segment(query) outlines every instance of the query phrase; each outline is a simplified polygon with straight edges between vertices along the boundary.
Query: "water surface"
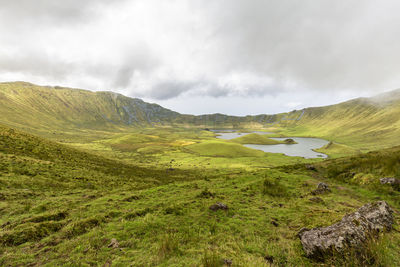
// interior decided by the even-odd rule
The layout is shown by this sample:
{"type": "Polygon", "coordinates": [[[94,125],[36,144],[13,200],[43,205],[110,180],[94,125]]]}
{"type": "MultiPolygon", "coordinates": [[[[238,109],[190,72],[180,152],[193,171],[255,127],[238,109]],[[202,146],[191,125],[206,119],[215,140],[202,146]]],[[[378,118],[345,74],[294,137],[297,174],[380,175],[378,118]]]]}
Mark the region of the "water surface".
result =
{"type": "MultiPolygon", "coordinates": [[[[288,138],[295,140],[298,144],[284,144],[266,145],[248,144],[244,144],[245,147],[261,150],[265,152],[274,153],[282,153],[288,156],[297,156],[307,158],[327,158],[327,154],[319,153],[312,150],[314,149],[318,149],[329,143],[329,141],[323,139],[317,138],[293,137],[288,137],[284,138],[270,138],[272,139],[282,141],[288,138]]],[[[218,134],[217,138],[221,139],[228,140],[249,134],[250,133],[224,132],[215,132],[218,134]]],[[[269,134],[271,133],[265,132],[253,132],[260,134],[269,134]]]]}

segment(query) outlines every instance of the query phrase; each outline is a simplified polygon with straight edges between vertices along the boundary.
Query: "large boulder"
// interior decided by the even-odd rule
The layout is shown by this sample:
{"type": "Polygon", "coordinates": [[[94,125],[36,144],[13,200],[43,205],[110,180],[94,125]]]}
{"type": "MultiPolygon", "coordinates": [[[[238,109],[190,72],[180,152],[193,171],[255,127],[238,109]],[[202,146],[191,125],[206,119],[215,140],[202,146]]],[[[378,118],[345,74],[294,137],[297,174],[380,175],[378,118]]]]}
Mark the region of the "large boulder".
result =
{"type": "Polygon", "coordinates": [[[368,238],[373,238],[378,232],[391,230],[393,222],[393,211],[385,201],[377,201],[379,202],[369,203],[363,206],[353,213],[345,215],[340,222],[339,222],[327,227],[320,227],[309,230],[304,228],[300,230],[299,235],[303,248],[307,256],[316,259],[322,259],[333,252],[341,252],[345,249],[352,248],[360,248],[368,238]]]}

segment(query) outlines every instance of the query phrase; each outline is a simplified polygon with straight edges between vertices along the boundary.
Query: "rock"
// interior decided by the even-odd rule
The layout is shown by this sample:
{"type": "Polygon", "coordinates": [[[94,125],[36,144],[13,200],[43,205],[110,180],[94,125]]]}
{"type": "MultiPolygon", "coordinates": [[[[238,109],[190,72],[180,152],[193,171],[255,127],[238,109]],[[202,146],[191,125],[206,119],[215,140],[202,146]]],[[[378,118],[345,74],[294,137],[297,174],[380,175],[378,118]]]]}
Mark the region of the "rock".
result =
{"type": "Polygon", "coordinates": [[[271,223],[273,226],[278,227],[279,225],[277,221],[276,220],[272,220],[271,223]]]}
{"type": "Polygon", "coordinates": [[[316,169],[314,165],[311,165],[309,164],[304,167],[308,170],[310,170],[315,171],[316,169]]]}
{"type": "Polygon", "coordinates": [[[228,210],[228,206],[222,203],[218,202],[217,203],[210,206],[209,209],[213,211],[222,210],[228,210]]]}
{"type": "Polygon", "coordinates": [[[317,189],[313,190],[311,193],[312,195],[316,195],[323,194],[331,192],[331,190],[327,184],[322,182],[318,184],[317,189]]]}
{"type": "Polygon", "coordinates": [[[274,257],[269,255],[265,255],[267,256],[264,256],[264,260],[265,259],[267,263],[272,264],[274,261],[274,257]]]}
{"type": "Polygon", "coordinates": [[[381,178],[380,181],[381,184],[387,184],[392,186],[395,190],[400,191],[400,179],[399,179],[392,177],[384,177],[386,178],[381,178]]]}
{"type": "Polygon", "coordinates": [[[396,185],[394,184],[400,185],[400,180],[392,177],[384,177],[386,178],[381,178],[380,181],[381,184],[385,184],[396,185]]]}
{"type": "Polygon", "coordinates": [[[286,144],[296,144],[296,143],[293,139],[289,138],[287,140],[286,138],[283,142],[286,144]]]}
{"type": "Polygon", "coordinates": [[[119,242],[114,238],[112,238],[110,244],[107,246],[110,248],[119,248],[119,242]]]}
{"type": "Polygon", "coordinates": [[[315,203],[323,203],[324,202],[323,199],[322,199],[319,197],[313,197],[308,200],[315,203]]]}
{"type": "Polygon", "coordinates": [[[231,266],[233,262],[232,261],[231,259],[224,259],[223,262],[226,266],[231,266]]]}
{"type": "Polygon", "coordinates": [[[393,211],[385,201],[377,201],[379,202],[369,203],[363,206],[353,213],[345,215],[341,221],[330,226],[314,228],[310,230],[305,228],[301,229],[298,235],[301,241],[304,250],[307,256],[316,259],[322,259],[336,251],[337,252],[341,252],[348,248],[361,248],[365,241],[369,238],[376,236],[376,233],[386,230],[391,231],[394,220],[392,215],[393,211]]]}

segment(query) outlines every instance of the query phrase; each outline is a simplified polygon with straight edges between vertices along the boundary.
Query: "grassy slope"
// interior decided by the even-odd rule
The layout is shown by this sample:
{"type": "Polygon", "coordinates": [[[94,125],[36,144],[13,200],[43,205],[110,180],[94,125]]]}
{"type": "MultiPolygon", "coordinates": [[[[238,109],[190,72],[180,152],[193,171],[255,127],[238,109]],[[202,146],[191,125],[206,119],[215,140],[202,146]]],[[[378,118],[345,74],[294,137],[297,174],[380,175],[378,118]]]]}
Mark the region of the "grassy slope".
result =
{"type": "Polygon", "coordinates": [[[400,91],[394,91],[387,95],[369,99],[358,99],[330,106],[315,108],[307,108],[303,116],[300,121],[289,121],[281,124],[281,132],[287,135],[310,136],[322,137],[331,140],[348,145],[354,148],[367,151],[399,145],[400,127],[400,91]]]}
{"type": "Polygon", "coordinates": [[[279,141],[268,138],[267,136],[254,133],[253,133],[232,139],[229,141],[241,144],[252,144],[269,145],[285,143],[279,141]]]}
{"type": "Polygon", "coordinates": [[[315,149],[316,152],[324,153],[329,155],[334,158],[347,156],[361,153],[361,151],[359,150],[343,144],[333,143],[335,142],[329,142],[328,144],[318,149],[315,149]]]}
{"type": "MultiPolygon", "coordinates": [[[[0,235],[1,265],[47,264],[53,266],[66,264],[73,265],[102,265],[108,263],[118,266],[135,265],[188,266],[194,265],[221,266],[223,259],[232,259],[236,266],[267,266],[264,256],[272,256],[277,266],[305,266],[318,264],[304,257],[297,234],[300,228],[327,225],[339,220],[343,215],[372,200],[385,199],[396,209],[400,208],[400,194],[388,187],[377,184],[356,185],[340,178],[340,174],[356,171],[375,171],[375,175],[395,175],[394,170],[399,168],[400,148],[355,157],[345,164],[343,158],[319,163],[317,172],[307,171],[302,165],[281,167],[277,169],[244,171],[243,169],[219,168],[219,172],[202,170],[187,172],[177,169],[171,172],[141,169],[134,166],[93,155],[10,129],[2,126],[0,173],[1,198],[0,207],[2,228],[0,235]],[[321,196],[323,203],[310,202],[308,194],[320,180],[329,183],[334,192],[321,196]],[[230,207],[228,211],[211,212],[208,207],[218,201],[225,203],[230,207]],[[108,247],[112,238],[117,238],[120,248],[108,247]],[[177,182],[161,185],[173,179],[177,182]]],[[[374,251],[380,252],[374,259],[383,266],[399,265],[400,234],[393,232],[380,239],[374,251]]]]}
{"type": "Polygon", "coordinates": [[[157,105],[146,103],[138,99],[134,99],[110,92],[93,92],[84,90],[56,87],[46,87],[20,82],[15,83],[0,83],[0,111],[2,115],[0,119],[1,123],[28,130],[35,130],[40,133],[63,131],[84,131],[85,129],[115,131],[120,131],[130,126],[147,126],[153,123],[161,124],[161,120],[166,123],[179,114],[163,108],[157,105]]]}
{"type": "Polygon", "coordinates": [[[394,91],[389,94],[369,99],[358,99],[331,106],[304,109],[306,111],[295,111],[280,114],[239,117],[215,114],[196,116],[180,114],[158,106],[110,92],[93,92],[82,90],[57,87],[45,87],[21,82],[0,84],[0,123],[5,124],[55,140],[68,142],[80,139],[93,140],[112,137],[113,133],[128,132],[135,128],[153,125],[172,125],[204,127],[264,128],[277,131],[287,136],[311,136],[322,137],[363,151],[367,151],[399,145],[398,137],[400,133],[400,91],[394,91]]]}

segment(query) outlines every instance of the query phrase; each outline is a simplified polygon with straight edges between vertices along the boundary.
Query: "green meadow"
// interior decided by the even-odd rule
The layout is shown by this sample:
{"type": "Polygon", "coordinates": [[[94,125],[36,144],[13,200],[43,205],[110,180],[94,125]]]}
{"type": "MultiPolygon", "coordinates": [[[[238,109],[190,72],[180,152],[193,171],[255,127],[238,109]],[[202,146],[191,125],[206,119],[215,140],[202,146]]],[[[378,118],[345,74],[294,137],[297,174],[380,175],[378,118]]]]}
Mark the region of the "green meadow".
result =
{"type": "Polygon", "coordinates": [[[274,132],[268,135],[250,134],[231,140],[219,139],[199,117],[179,114],[166,110],[155,113],[159,106],[152,104],[143,109],[141,104],[119,95],[61,88],[45,88],[23,83],[0,85],[1,118],[0,123],[0,266],[400,266],[400,192],[398,188],[380,184],[379,179],[383,177],[400,177],[400,150],[398,138],[399,126],[397,114],[399,105],[392,101],[384,107],[371,107],[371,102],[357,101],[324,108],[314,108],[303,116],[304,122],[282,118],[299,118],[300,111],[273,116],[277,121],[275,125],[260,124],[260,117],[225,118],[216,124],[216,129],[236,129],[242,132],[261,131],[274,132]],[[377,200],[386,200],[394,210],[395,223],[393,231],[381,234],[362,255],[353,254],[335,255],[321,262],[306,257],[297,234],[302,227],[310,228],[330,225],[365,204],[377,200]],[[322,137],[332,142],[316,151],[330,155],[328,159],[308,159],[264,152],[245,147],[241,144],[280,144],[269,137],[304,136],[322,137]],[[310,194],[320,181],[327,183],[333,192],[315,197],[310,194]],[[227,205],[228,209],[213,211],[209,207],[218,202],[227,205]],[[347,118],[338,120],[339,114],[348,114],[347,118]]]}

